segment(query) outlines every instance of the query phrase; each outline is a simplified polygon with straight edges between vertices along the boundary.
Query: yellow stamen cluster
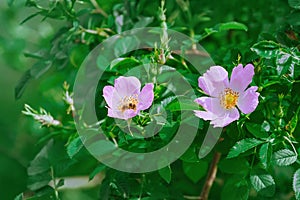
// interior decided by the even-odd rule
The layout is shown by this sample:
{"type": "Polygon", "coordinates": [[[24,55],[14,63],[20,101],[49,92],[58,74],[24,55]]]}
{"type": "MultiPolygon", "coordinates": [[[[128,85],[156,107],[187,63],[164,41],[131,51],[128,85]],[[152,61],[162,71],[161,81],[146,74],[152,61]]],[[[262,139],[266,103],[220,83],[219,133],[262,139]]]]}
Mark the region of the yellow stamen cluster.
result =
{"type": "Polygon", "coordinates": [[[221,92],[220,102],[223,108],[224,107],[226,109],[230,109],[234,108],[237,104],[238,103],[239,93],[232,90],[233,89],[227,88],[226,88],[222,94],[221,92]]]}
{"type": "Polygon", "coordinates": [[[125,112],[126,110],[131,109],[135,111],[136,111],[138,102],[138,95],[137,94],[127,97],[126,95],[122,100],[120,104],[119,109],[121,112],[125,112]]]}

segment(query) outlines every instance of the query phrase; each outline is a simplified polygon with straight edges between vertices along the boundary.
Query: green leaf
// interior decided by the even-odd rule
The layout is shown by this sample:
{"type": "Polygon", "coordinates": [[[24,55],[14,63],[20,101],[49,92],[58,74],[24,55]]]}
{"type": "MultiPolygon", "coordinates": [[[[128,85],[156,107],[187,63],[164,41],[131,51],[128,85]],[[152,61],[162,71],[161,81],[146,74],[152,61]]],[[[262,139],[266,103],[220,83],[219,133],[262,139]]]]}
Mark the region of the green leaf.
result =
{"type": "Polygon", "coordinates": [[[296,9],[300,9],[300,0],[288,0],[288,2],[291,7],[296,9]]]}
{"type": "Polygon", "coordinates": [[[245,25],[241,23],[237,22],[228,22],[226,23],[222,23],[218,25],[219,32],[220,31],[233,30],[242,30],[247,31],[248,29],[249,28],[245,25]]]}
{"type": "Polygon", "coordinates": [[[102,164],[99,165],[94,169],[92,173],[90,173],[89,178],[89,180],[92,180],[97,174],[101,172],[105,169],[106,169],[106,166],[102,164]]]}
{"type": "Polygon", "coordinates": [[[268,41],[264,40],[264,41],[259,42],[255,44],[251,47],[251,50],[255,52],[260,56],[264,58],[268,58],[276,57],[279,52],[280,45],[272,41],[268,41]]]}
{"type": "Polygon", "coordinates": [[[8,7],[9,5],[11,7],[13,4],[15,0],[7,0],[8,7]]]}
{"type": "Polygon", "coordinates": [[[193,146],[189,147],[186,151],[186,152],[179,158],[185,162],[198,162],[199,160],[199,159],[196,152],[196,148],[193,146]]]}
{"type": "Polygon", "coordinates": [[[67,152],[69,156],[71,159],[82,149],[83,145],[82,141],[81,141],[80,137],[76,137],[78,138],[73,139],[69,144],[67,147],[67,152]]]}
{"type": "Polygon", "coordinates": [[[293,177],[293,189],[295,193],[295,196],[297,200],[300,200],[300,169],[298,169],[295,173],[293,177]]]}
{"type": "Polygon", "coordinates": [[[250,181],[255,190],[262,196],[271,197],[274,195],[275,191],[275,182],[272,176],[266,172],[261,170],[257,170],[257,171],[250,175],[250,181]]]}
{"type": "Polygon", "coordinates": [[[297,158],[297,154],[294,154],[296,153],[288,149],[283,149],[278,151],[273,154],[273,160],[276,165],[281,166],[287,166],[293,164],[295,161],[296,163],[297,158]]]}
{"type": "Polygon", "coordinates": [[[249,132],[257,138],[266,138],[268,137],[268,133],[264,130],[263,130],[261,126],[263,125],[252,123],[246,123],[246,127],[249,132]]]}
{"type": "Polygon", "coordinates": [[[231,159],[225,159],[220,161],[218,166],[220,170],[226,173],[235,174],[244,174],[248,173],[248,172],[250,168],[249,164],[247,160],[243,158],[235,158],[231,159]]]}
{"type": "Polygon", "coordinates": [[[263,143],[264,143],[264,141],[258,140],[254,138],[247,138],[237,142],[230,150],[228,155],[227,158],[232,158],[237,156],[263,143]]]}
{"type": "Polygon", "coordinates": [[[244,179],[240,177],[231,177],[225,184],[222,190],[221,195],[221,200],[247,200],[249,195],[250,190],[248,184],[248,182],[244,179]]]}
{"type": "Polygon", "coordinates": [[[187,176],[192,182],[196,183],[202,178],[205,176],[208,168],[208,166],[207,162],[203,161],[199,161],[197,162],[192,163],[190,162],[183,162],[183,170],[184,172],[187,176]]]}
{"type": "Polygon", "coordinates": [[[32,78],[30,71],[31,70],[27,70],[23,75],[19,81],[16,87],[15,88],[15,99],[17,99],[21,98],[21,97],[25,90],[25,88],[28,83],[32,78]]]}
{"type": "Polygon", "coordinates": [[[300,108],[300,106],[299,106],[296,112],[292,118],[288,123],[286,127],[286,128],[289,132],[290,134],[294,134],[293,133],[295,130],[298,124],[298,116],[300,108]]]}
{"type": "Polygon", "coordinates": [[[16,200],[23,200],[23,193],[22,193],[18,195],[13,199],[16,200]]]}
{"type": "Polygon", "coordinates": [[[139,17],[139,21],[136,23],[135,24],[133,28],[143,28],[147,26],[151,23],[153,22],[154,18],[155,17],[139,17]]]}
{"type": "Polygon", "coordinates": [[[273,151],[272,148],[272,144],[268,143],[262,145],[259,151],[259,158],[262,164],[265,169],[269,167],[271,160],[273,151]]]}
{"type": "Polygon", "coordinates": [[[171,181],[171,174],[172,172],[170,166],[166,166],[168,167],[165,167],[161,169],[158,171],[160,176],[168,183],[172,182],[171,181]]]}
{"type": "Polygon", "coordinates": [[[28,183],[27,187],[31,190],[33,191],[43,188],[43,187],[48,185],[49,181],[53,178],[49,175],[51,174],[47,172],[45,173],[37,174],[33,176],[29,176],[28,179],[28,183]]]}

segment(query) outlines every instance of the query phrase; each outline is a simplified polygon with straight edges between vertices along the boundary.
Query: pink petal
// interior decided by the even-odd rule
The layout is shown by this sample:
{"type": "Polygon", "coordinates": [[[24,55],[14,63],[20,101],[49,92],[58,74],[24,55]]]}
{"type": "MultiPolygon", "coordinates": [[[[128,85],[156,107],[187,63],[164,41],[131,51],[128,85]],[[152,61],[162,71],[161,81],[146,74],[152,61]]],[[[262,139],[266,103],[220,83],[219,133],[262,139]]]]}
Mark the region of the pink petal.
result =
{"type": "Polygon", "coordinates": [[[253,86],[249,88],[244,92],[242,93],[238,100],[238,104],[237,105],[240,110],[245,114],[247,114],[253,112],[256,108],[258,104],[258,98],[259,94],[260,93],[256,92],[258,88],[257,86],[253,86]]]}
{"type": "Polygon", "coordinates": [[[112,100],[114,91],[114,87],[110,86],[105,86],[103,89],[103,96],[106,102],[109,107],[112,107],[112,100]]]}
{"type": "Polygon", "coordinates": [[[133,117],[137,115],[138,113],[131,109],[127,110],[123,112],[119,111],[120,110],[115,110],[108,108],[108,116],[113,118],[124,119],[126,120],[133,117]]]}
{"type": "Polygon", "coordinates": [[[116,91],[118,95],[122,98],[126,96],[130,96],[135,94],[139,94],[141,86],[141,84],[139,80],[135,77],[127,77],[121,76],[115,80],[114,85],[116,91]]]}
{"type": "Polygon", "coordinates": [[[138,96],[139,100],[137,101],[139,101],[137,110],[145,110],[149,108],[152,104],[154,98],[154,94],[153,90],[154,86],[152,83],[149,83],[145,85],[141,91],[139,97],[138,96]]]}
{"type": "Polygon", "coordinates": [[[242,64],[237,65],[239,66],[234,67],[230,80],[230,88],[235,91],[238,92],[243,92],[248,86],[252,81],[252,79],[254,75],[254,67],[251,63],[247,65],[243,68],[242,64]]]}
{"type": "Polygon", "coordinates": [[[218,118],[211,121],[211,124],[214,125],[214,128],[219,127],[224,127],[231,123],[232,122],[239,119],[240,115],[239,116],[239,112],[237,108],[234,108],[226,112],[225,115],[218,117],[218,118]]]}
{"type": "Polygon", "coordinates": [[[212,66],[207,72],[202,75],[204,76],[199,77],[198,82],[199,87],[206,93],[211,96],[216,97],[218,97],[221,92],[228,86],[228,74],[226,70],[223,67],[219,66],[212,66]]]}
{"type": "Polygon", "coordinates": [[[212,66],[206,73],[210,81],[211,80],[213,82],[221,82],[228,78],[228,73],[223,67],[219,66],[212,66]]]}
{"type": "Polygon", "coordinates": [[[216,98],[208,97],[200,97],[195,100],[195,102],[202,106],[205,110],[210,112],[217,116],[224,115],[224,113],[227,111],[221,106],[220,101],[220,99],[216,98]]]}
{"type": "Polygon", "coordinates": [[[199,111],[195,110],[194,112],[196,116],[202,119],[207,120],[212,120],[217,118],[218,117],[211,112],[201,111],[199,111]]]}

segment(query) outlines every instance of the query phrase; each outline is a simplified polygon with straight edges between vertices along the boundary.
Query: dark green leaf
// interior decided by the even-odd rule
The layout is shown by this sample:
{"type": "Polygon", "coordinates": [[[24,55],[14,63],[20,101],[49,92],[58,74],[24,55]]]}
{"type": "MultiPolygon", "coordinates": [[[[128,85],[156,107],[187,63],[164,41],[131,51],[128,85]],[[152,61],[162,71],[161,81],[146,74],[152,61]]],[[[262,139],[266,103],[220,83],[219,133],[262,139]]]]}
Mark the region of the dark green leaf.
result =
{"type": "Polygon", "coordinates": [[[208,166],[207,162],[203,161],[200,160],[200,161],[192,163],[193,162],[183,162],[183,170],[185,174],[186,174],[189,179],[195,183],[196,183],[202,178],[205,176],[208,168],[208,166]]]}
{"type": "Polygon", "coordinates": [[[274,153],[273,158],[274,163],[279,166],[287,166],[293,164],[295,161],[296,163],[297,158],[297,154],[294,154],[296,153],[288,149],[283,149],[281,150],[280,150],[274,153]]]}
{"type": "Polygon", "coordinates": [[[250,123],[246,123],[246,126],[247,130],[257,138],[266,138],[268,137],[268,133],[264,130],[262,129],[260,124],[250,123]]]}
{"type": "Polygon", "coordinates": [[[248,183],[246,180],[239,177],[229,178],[222,190],[221,195],[221,200],[247,200],[249,195],[250,190],[248,184],[248,183]]]}
{"type": "Polygon", "coordinates": [[[165,167],[163,168],[158,171],[161,177],[168,183],[172,182],[171,181],[171,174],[172,172],[170,166],[165,167]]]}
{"type": "Polygon", "coordinates": [[[259,151],[259,158],[264,168],[268,168],[270,164],[273,151],[272,148],[272,144],[268,143],[262,145],[259,151]]]}
{"type": "Polygon", "coordinates": [[[234,158],[232,159],[225,159],[220,161],[219,165],[218,165],[220,170],[226,173],[235,174],[244,174],[248,173],[248,172],[250,168],[249,164],[247,160],[243,158],[234,158]]]}
{"type": "Polygon", "coordinates": [[[254,138],[247,138],[237,142],[230,150],[228,155],[227,158],[232,158],[237,156],[263,143],[264,143],[264,141],[258,140],[254,138]]]}
{"type": "Polygon", "coordinates": [[[25,88],[28,83],[32,78],[30,71],[31,70],[27,70],[23,75],[19,81],[16,87],[15,88],[15,99],[19,99],[21,97],[25,90],[25,88]]]}
{"type": "Polygon", "coordinates": [[[34,191],[42,188],[47,185],[48,185],[49,181],[52,179],[49,172],[47,172],[45,173],[37,174],[33,176],[29,176],[28,179],[28,185],[27,185],[30,190],[34,191]]]}
{"type": "Polygon", "coordinates": [[[298,169],[295,173],[293,177],[293,191],[294,189],[296,199],[299,200],[300,198],[300,169],[298,169]]]}
{"type": "Polygon", "coordinates": [[[250,179],[251,183],[254,188],[260,195],[264,196],[271,197],[274,195],[275,191],[275,184],[274,180],[272,176],[266,172],[260,170],[255,172],[250,175],[250,179]]]}

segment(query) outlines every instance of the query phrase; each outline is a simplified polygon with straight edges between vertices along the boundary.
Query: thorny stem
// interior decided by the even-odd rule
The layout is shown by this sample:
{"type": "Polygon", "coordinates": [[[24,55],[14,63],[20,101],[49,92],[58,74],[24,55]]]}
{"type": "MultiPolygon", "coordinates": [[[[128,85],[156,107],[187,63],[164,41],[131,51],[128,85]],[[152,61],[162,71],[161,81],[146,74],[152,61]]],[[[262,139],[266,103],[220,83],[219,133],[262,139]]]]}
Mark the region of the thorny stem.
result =
{"type": "Polygon", "coordinates": [[[200,197],[201,200],[207,200],[209,195],[210,190],[216,177],[217,169],[217,165],[220,159],[221,155],[221,153],[217,152],[214,155],[212,162],[210,166],[208,174],[206,178],[205,183],[202,190],[200,197]]]}

